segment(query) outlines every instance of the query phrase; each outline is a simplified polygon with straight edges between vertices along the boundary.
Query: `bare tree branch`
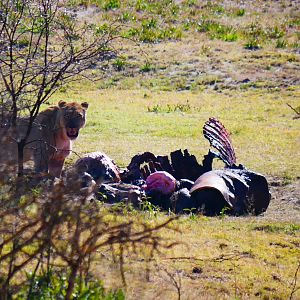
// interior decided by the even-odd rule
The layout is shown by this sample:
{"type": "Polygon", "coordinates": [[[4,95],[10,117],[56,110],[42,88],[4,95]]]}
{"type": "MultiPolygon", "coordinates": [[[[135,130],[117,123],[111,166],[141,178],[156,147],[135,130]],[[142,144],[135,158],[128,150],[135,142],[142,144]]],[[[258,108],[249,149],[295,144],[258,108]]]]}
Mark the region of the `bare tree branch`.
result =
{"type": "Polygon", "coordinates": [[[78,22],[75,15],[63,9],[59,0],[0,0],[0,93],[3,97],[2,114],[4,109],[10,106],[7,126],[18,127],[18,117],[26,111],[28,112],[28,126],[24,135],[16,140],[18,149],[18,172],[21,176],[23,172],[23,156],[24,148],[42,104],[47,102],[50,97],[60,88],[64,85],[79,79],[80,77],[89,78],[87,71],[96,64],[100,65],[110,60],[116,54],[111,45],[114,40],[121,37],[118,33],[121,25],[113,24],[103,31],[96,31],[96,25],[78,22]]]}

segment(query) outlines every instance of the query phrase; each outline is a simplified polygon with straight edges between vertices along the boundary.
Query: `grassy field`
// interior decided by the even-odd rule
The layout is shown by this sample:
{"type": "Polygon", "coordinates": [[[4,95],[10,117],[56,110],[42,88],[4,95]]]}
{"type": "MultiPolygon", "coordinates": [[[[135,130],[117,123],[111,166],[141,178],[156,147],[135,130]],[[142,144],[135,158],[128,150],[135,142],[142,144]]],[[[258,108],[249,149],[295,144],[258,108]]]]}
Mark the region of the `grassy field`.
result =
{"type": "MultiPolygon", "coordinates": [[[[211,218],[190,214],[179,218],[173,226],[179,231],[161,233],[165,238],[178,242],[178,246],[147,262],[147,255],[134,255],[128,252],[125,264],[125,273],[127,281],[126,296],[131,299],[299,299],[300,221],[299,217],[300,125],[295,113],[286,103],[299,110],[299,79],[300,64],[299,49],[299,10],[294,1],[259,1],[242,3],[231,1],[220,2],[176,1],[163,2],[149,1],[124,2],[114,1],[69,2],[71,7],[82,3],[79,13],[84,18],[100,18],[108,21],[117,16],[124,25],[123,34],[139,40],[138,44],[125,41],[117,45],[121,54],[106,72],[101,82],[78,84],[65,88],[52,100],[69,99],[89,101],[90,105],[87,123],[73,149],[79,154],[95,151],[104,151],[121,166],[126,166],[133,155],[149,150],[157,154],[167,154],[174,150],[186,148],[200,160],[210,147],[202,134],[202,125],[211,116],[219,118],[230,132],[239,162],[251,169],[268,176],[273,200],[264,216],[239,218],[222,216],[211,218]]],[[[92,270],[110,287],[123,286],[118,269],[106,251],[102,251],[92,270]]],[[[165,219],[164,213],[154,214],[143,212],[125,215],[126,218],[145,219],[150,223],[165,219]]],[[[73,154],[68,163],[77,158],[73,154]]],[[[223,166],[216,162],[216,167],[223,166]]]]}
{"type": "MultiPolygon", "coordinates": [[[[123,287],[127,299],[300,299],[300,120],[288,104],[300,111],[300,32],[300,9],[298,1],[166,1],[70,0],[67,9],[74,10],[82,20],[101,21],[100,29],[117,18],[121,25],[120,35],[126,38],[116,42],[115,47],[120,53],[103,72],[96,67],[90,73],[103,76],[102,80],[94,82],[85,81],[64,87],[50,100],[54,103],[61,99],[89,102],[87,124],[74,144],[74,150],[79,156],[88,152],[103,151],[122,167],[127,166],[134,155],[146,151],[165,155],[177,149],[187,149],[200,160],[208,152],[209,144],[202,134],[203,123],[210,117],[217,117],[230,132],[238,161],[250,169],[266,175],[269,181],[272,197],[270,206],[264,215],[256,217],[230,217],[222,215],[210,218],[191,213],[181,217],[173,223],[175,231],[163,231],[161,236],[179,244],[148,261],[147,249],[141,254],[127,253],[124,264],[127,287],[123,285],[118,266],[114,262],[109,249],[102,249],[92,267],[94,275],[100,278],[108,288],[123,287]]],[[[153,211],[135,212],[122,213],[121,218],[146,221],[150,224],[164,220],[169,217],[166,213],[153,211]]],[[[78,156],[73,153],[67,162],[69,166],[78,156]]],[[[218,161],[214,167],[223,167],[218,161]]]]}
{"type": "MultiPolygon", "coordinates": [[[[139,152],[151,151],[157,154],[168,154],[171,150],[188,148],[201,161],[203,155],[207,153],[209,145],[202,135],[202,125],[211,116],[217,116],[230,131],[239,162],[268,176],[273,196],[271,204],[265,216],[236,218],[224,217],[206,218],[192,214],[180,218],[175,225],[180,232],[172,233],[162,233],[164,237],[180,243],[180,245],[145,264],[146,254],[135,256],[128,252],[125,268],[125,273],[128,283],[126,294],[129,299],[176,299],[178,294],[174,280],[181,286],[182,299],[250,299],[254,298],[269,299],[287,299],[292,293],[296,270],[300,255],[300,237],[299,200],[299,139],[299,120],[293,119],[294,113],[285,103],[289,102],[294,107],[298,105],[299,92],[298,88],[293,90],[270,91],[263,89],[258,90],[217,92],[209,90],[199,92],[183,91],[163,91],[110,89],[85,91],[83,86],[80,91],[76,89],[57,96],[57,98],[84,100],[89,101],[90,105],[87,123],[73,149],[80,154],[93,151],[104,151],[121,166],[126,166],[132,156],[139,152]],[[149,269],[151,276],[147,278],[149,269]]],[[[103,251],[93,270],[109,287],[123,286],[118,270],[109,258],[109,252],[103,251]]],[[[145,214],[151,223],[165,218],[163,212],[156,217],[145,214]]],[[[143,213],[132,218],[145,218],[143,213]]],[[[292,296],[296,299],[300,296],[299,291],[292,296]]],[[[76,155],[72,155],[69,163],[76,159],[76,155]]]]}
{"type": "Polygon", "coordinates": [[[208,144],[202,136],[202,125],[211,116],[219,118],[231,133],[239,163],[268,175],[295,180],[300,174],[299,151],[299,123],[295,113],[285,103],[299,110],[300,83],[298,74],[300,69],[299,44],[299,9],[294,1],[257,1],[253,4],[228,1],[136,1],[84,1],[74,0],[69,2],[69,8],[75,10],[80,18],[88,22],[100,23],[101,30],[117,19],[120,25],[119,34],[131,40],[119,39],[114,46],[120,53],[102,74],[96,65],[92,74],[103,75],[103,80],[65,87],[55,98],[85,100],[90,103],[89,118],[86,129],[82,131],[81,142],[75,143],[75,150],[80,153],[98,150],[104,151],[120,165],[125,167],[134,154],[148,150],[158,154],[166,154],[178,148],[187,148],[200,159],[208,150],[208,144]],[[259,45],[249,46],[250,41],[259,45]]]}
{"type": "Polygon", "coordinates": [[[256,91],[232,91],[219,93],[214,91],[194,92],[185,91],[181,92],[160,92],[148,90],[125,90],[109,89],[81,92],[73,92],[58,96],[57,98],[85,100],[89,102],[88,122],[79,139],[75,144],[74,150],[79,153],[95,151],[104,151],[121,166],[126,166],[134,155],[146,151],[151,151],[157,154],[168,154],[172,151],[181,148],[190,150],[200,161],[209,148],[209,144],[202,134],[202,128],[206,120],[213,116],[219,118],[230,132],[239,162],[252,169],[268,175],[295,179],[299,174],[300,166],[299,153],[296,149],[300,147],[299,135],[300,125],[298,120],[293,119],[294,112],[286,105],[287,102],[296,107],[299,96],[299,90],[292,91],[270,92],[264,90],[256,91]]]}
{"type": "MultiPolygon", "coordinates": [[[[299,225],[288,223],[268,222],[262,218],[208,218],[190,215],[179,219],[174,226],[181,231],[177,233],[163,232],[164,238],[179,241],[179,245],[147,262],[147,255],[135,255],[128,253],[125,262],[125,273],[128,286],[126,290],[129,299],[178,299],[179,292],[182,299],[288,299],[292,293],[296,270],[299,262],[299,225]]],[[[99,259],[93,267],[95,273],[110,287],[122,286],[119,271],[107,252],[103,251],[99,254],[99,259]]],[[[154,217],[149,217],[147,213],[143,218],[149,218],[149,222],[154,222],[154,217]]],[[[299,290],[293,295],[295,300],[299,298],[299,290]]],[[[161,221],[163,217],[155,219],[161,221]]]]}

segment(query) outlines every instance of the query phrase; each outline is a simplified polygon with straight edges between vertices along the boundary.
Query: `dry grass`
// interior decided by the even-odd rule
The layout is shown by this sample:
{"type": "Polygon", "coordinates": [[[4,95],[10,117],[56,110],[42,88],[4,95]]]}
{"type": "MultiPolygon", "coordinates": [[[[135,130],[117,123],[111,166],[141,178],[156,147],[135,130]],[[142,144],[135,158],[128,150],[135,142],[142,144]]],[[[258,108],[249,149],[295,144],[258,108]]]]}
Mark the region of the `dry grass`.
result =
{"type": "MultiPolygon", "coordinates": [[[[209,116],[217,116],[231,132],[239,162],[256,171],[269,175],[273,197],[270,207],[264,216],[239,218],[229,217],[207,218],[193,215],[181,217],[176,226],[181,232],[170,235],[164,231],[161,236],[178,241],[180,245],[147,263],[147,256],[136,256],[129,252],[125,260],[125,273],[127,281],[126,296],[130,299],[178,299],[178,288],[183,299],[251,299],[255,298],[268,299],[288,299],[293,290],[292,285],[300,254],[299,199],[298,178],[300,169],[298,148],[300,124],[297,119],[293,119],[294,113],[285,103],[297,106],[299,90],[272,92],[263,89],[246,91],[158,92],[147,90],[117,90],[119,89],[83,91],[68,91],[63,97],[85,100],[91,103],[87,124],[75,146],[76,152],[104,151],[120,165],[126,166],[134,154],[145,151],[152,151],[158,154],[165,154],[177,148],[187,148],[201,160],[203,154],[207,152],[209,145],[202,135],[202,126],[209,116]]],[[[94,274],[100,277],[108,287],[123,286],[118,267],[106,251],[102,251],[93,268],[94,274]]],[[[137,213],[136,218],[148,218],[146,213],[137,213]]],[[[296,300],[300,295],[298,290],[293,296],[296,300]]],[[[156,217],[150,217],[149,222],[153,221],[156,217]]],[[[77,159],[74,154],[71,160],[77,159]]],[[[159,215],[158,219],[166,217],[159,215]]]]}
{"type": "MultiPolygon", "coordinates": [[[[289,223],[274,224],[258,218],[210,218],[187,216],[182,218],[176,223],[181,233],[166,237],[179,241],[180,245],[147,263],[147,257],[137,257],[128,252],[125,262],[125,273],[128,285],[126,292],[128,299],[178,299],[178,291],[172,280],[182,284],[180,288],[182,299],[240,299],[252,299],[256,297],[266,299],[288,299],[292,290],[292,283],[299,259],[299,225],[293,225],[289,223]]],[[[94,271],[109,286],[120,286],[121,282],[116,268],[111,259],[103,251],[100,255],[100,261],[94,265],[94,271]]],[[[300,296],[299,292],[294,295],[294,299],[300,296]]]]}

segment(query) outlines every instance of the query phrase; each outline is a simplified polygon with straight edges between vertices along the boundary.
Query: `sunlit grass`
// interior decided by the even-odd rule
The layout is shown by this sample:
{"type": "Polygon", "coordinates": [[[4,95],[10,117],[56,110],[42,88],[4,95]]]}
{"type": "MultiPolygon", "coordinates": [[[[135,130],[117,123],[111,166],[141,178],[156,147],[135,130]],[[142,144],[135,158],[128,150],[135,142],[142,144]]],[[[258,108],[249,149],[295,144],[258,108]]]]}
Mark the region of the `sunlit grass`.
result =
{"type": "MultiPolygon", "coordinates": [[[[219,118],[230,132],[239,162],[252,169],[265,174],[276,176],[289,176],[293,178],[299,177],[300,163],[298,149],[300,145],[299,137],[300,127],[298,120],[293,119],[294,113],[285,103],[289,103],[293,106],[297,106],[297,97],[299,97],[299,90],[291,91],[269,92],[265,90],[255,91],[228,91],[223,93],[211,92],[156,92],[145,90],[99,90],[87,91],[83,90],[79,91],[70,91],[62,95],[57,95],[57,99],[88,101],[90,103],[86,126],[82,131],[79,138],[74,144],[74,150],[81,154],[94,151],[104,151],[119,164],[123,166],[128,164],[132,156],[140,152],[151,151],[157,154],[167,154],[176,149],[187,149],[201,161],[203,155],[207,153],[209,145],[202,135],[202,126],[207,119],[213,116],[219,118]],[[157,107],[157,112],[149,111],[149,107],[157,107]],[[174,109],[176,107],[184,107],[185,111],[174,109]]],[[[72,155],[73,160],[77,157],[72,155]]]]}
{"type": "MultiPolygon", "coordinates": [[[[103,81],[92,84],[87,82],[74,84],[55,96],[54,102],[60,99],[90,102],[86,124],[74,144],[74,151],[80,155],[88,152],[103,151],[121,166],[127,166],[134,155],[146,151],[165,155],[176,149],[188,149],[200,162],[209,149],[209,142],[203,137],[202,130],[204,122],[213,116],[218,118],[230,132],[238,162],[271,178],[280,177],[285,183],[294,182],[300,175],[300,123],[286,103],[299,107],[300,89],[293,80],[287,82],[290,87],[281,87],[282,78],[270,77],[284,68],[284,77],[299,71],[299,56],[295,50],[300,46],[295,30],[300,18],[282,11],[285,2],[265,1],[263,10],[261,1],[248,3],[243,7],[228,1],[229,5],[209,1],[206,6],[201,4],[201,17],[199,13],[198,1],[168,1],[168,10],[162,5],[163,1],[89,1],[73,0],[73,6],[95,4],[101,9],[108,5],[103,15],[108,22],[116,15],[123,24],[127,34],[145,43],[137,45],[130,43],[122,45],[121,56],[114,61],[114,73],[107,72],[103,81]],[[232,86],[221,88],[228,77],[232,80],[232,86]],[[207,21],[198,23],[202,16],[207,21]],[[255,80],[257,73],[262,78],[255,80]]],[[[295,224],[287,209],[279,213],[281,222],[273,216],[274,208],[269,208],[265,216],[236,218],[223,216],[209,218],[191,213],[178,219],[174,225],[178,232],[162,231],[162,237],[180,243],[150,261],[131,252],[127,253],[124,268],[127,281],[126,299],[178,299],[175,285],[164,270],[168,270],[181,285],[182,299],[288,299],[291,295],[293,281],[300,254],[300,240],[299,223],[295,224]]],[[[92,264],[93,273],[103,280],[106,287],[123,287],[118,266],[104,249],[99,255],[99,259],[92,264]]],[[[166,214],[135,211],[118,218],[137,221],[145,218],[150,224],[167,218],[166,214]]],[[[78,157],[73,153],[67,163],[73,163],[78,157]]],[[[300,298],[299,290],[294,295],[294,299],[300,298]]],[[[287,202],[282,201],[278,206],[285,206],[287,202]]]]}
{"type": "MultiPolygon", "coordinates": [[[[255,218],[214,218],[183,216],[176,223],[177,233],[164,231],[162,234],[165,239],[170,239],[180,243],[175,247],[166,251],[147,263],[147,255],[143,257],[136,256],[130,252],[125,260],[125,273],[128,283],[127,296],[131,299],[142,295],[143,299],[177,299],[177,292],[172,282],[165,272],[166,269],[177,280],[181,280],[181,291],[183,298],[200,299],[215,298],[222,299],[263,297],[288,299],[292,290],[292,280],[297,267],[299,255],[299,226],[294,225],[294,230],[288,230],[292,224],[286,223],[273,223],[255,218]],[[151,271],[149,280],[147,280],[147,268],[151,271]],[[271,230],[260,230],[256,228],[268,228],[271,230]]],[[[112,261],[108,260],[104,250],[103,257],[94,268],[95,273],[103,279],[107,286],[120,286],[120,276],[112,266],[112,261]]],[[[155,219],[160,220],[163,216],[159,214],[155,219]]],[[[144,218],[141,213],[138,218],[144,218]]]]}

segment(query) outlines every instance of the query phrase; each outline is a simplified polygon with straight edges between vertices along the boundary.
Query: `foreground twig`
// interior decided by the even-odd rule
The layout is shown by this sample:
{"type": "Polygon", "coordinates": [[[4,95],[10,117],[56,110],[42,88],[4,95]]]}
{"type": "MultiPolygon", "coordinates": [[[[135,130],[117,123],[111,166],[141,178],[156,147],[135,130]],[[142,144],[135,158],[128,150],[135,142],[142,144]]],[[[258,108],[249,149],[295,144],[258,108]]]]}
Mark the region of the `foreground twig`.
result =
{"type": "Polygon", "coordinates": [[[299,259],[298,265],[295,272],[293,280],[291,293],[289,299],[290,300],[292,300],[294,295],[297,291],[298,289],[299,291],[300,287],[297,287],[298,273],[300,269],[300,261],[299,259]]]}
{"type": "Polygon", "coordinates": [[[289,107],[296,113],[296,117],[294,118],[300,118],[300,110],[299,112],[296,108],[292,107],[289,103],[286,103],[288,107],[289,107]]]}
{"type": "MultiPolygon", "coordinates": [[[[224,261],[233,260],[233,259],[238,260],[249,256],[249,254],[247,253],[242,252],[240,253],[235,253],[223,254],[219,256],[213,258],[209,258],[189,257],[182,256],[176,257],[170,257],[160,258],[160,260],[181,260],[200,261],[211,261],[220,262],[224,261]]],[[[154,261],[157,259],[153,258],[151,259],[148,260],[150,261],[154,261]]],[[[140,260],[140,262],[144,262],[144,260],[140,260]]]]}

